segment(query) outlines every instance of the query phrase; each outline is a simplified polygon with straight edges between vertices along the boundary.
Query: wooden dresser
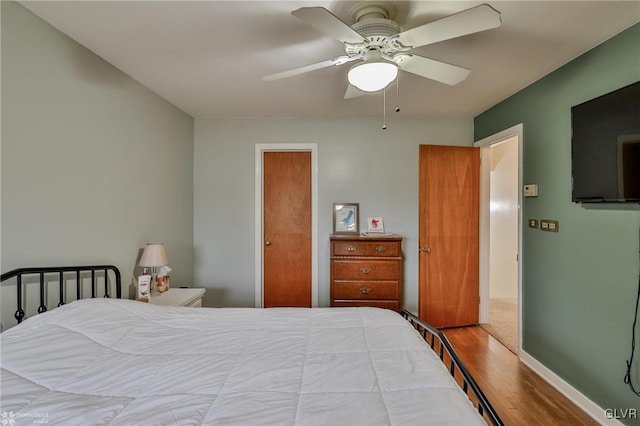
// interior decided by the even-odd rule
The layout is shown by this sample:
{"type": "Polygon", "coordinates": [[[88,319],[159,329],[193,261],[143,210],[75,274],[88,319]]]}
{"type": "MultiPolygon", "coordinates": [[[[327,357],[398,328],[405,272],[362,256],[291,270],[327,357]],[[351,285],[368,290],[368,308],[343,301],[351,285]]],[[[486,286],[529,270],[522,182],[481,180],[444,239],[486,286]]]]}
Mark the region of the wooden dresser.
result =
{"type": "Polygon", "coordinates": [[[331,246],[331,255],[330,259],[331,269],[331,291],[331,307],[358,306],[368,306],[386,308],[400,311],[402,302],[402,237],[396,235],[374,236],[366,236],[346,234],[332,234],[330,238],[331,246]]]}

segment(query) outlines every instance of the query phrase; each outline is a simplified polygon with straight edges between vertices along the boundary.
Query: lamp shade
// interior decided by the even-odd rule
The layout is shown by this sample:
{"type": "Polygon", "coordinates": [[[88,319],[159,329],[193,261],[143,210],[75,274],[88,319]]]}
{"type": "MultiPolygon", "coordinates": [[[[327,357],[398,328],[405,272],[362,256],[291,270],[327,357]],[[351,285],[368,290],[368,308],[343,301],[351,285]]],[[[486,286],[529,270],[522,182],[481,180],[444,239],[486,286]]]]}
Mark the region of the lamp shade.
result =
{"type": "Polygon", "coordinates": [[[139,265],[143,267],[156,267],[168,265],[168,260],[164,244],[162,243],[147,243],[144,249],[143,253],[139,262],[139,265]]]}
{"type": "Polygon", "coordinates": [[[373,61],[366,61],[355,65],[348,71],[348,80],[350,84],[365,92],[373,92],[381,90],[391,83],[397,77],[398,69],[397,64],[382,60],[375,60],[373,61]]]}

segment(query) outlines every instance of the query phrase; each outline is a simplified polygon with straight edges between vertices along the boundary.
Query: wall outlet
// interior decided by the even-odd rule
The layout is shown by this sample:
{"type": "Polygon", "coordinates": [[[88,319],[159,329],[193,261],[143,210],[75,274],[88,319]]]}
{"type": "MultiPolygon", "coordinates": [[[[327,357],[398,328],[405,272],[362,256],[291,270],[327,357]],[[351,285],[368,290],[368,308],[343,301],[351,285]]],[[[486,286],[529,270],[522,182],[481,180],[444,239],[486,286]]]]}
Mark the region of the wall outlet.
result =
{"type": "Polygon", "coordinates": [[[526,184],[528,185],[524,185],[523,192],[524,196],[527,197],[537,197],[538,195],[538,185],[536,184],[526,184]]]}

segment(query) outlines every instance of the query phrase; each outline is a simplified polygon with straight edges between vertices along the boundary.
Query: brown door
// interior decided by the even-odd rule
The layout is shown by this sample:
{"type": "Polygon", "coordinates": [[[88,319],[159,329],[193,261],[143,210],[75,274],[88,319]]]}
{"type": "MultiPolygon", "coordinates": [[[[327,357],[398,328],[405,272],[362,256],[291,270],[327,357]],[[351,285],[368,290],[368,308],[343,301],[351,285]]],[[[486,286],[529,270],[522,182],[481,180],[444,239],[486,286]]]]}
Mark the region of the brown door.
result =
{"type": "Polygon", "coordinates": [[[421,145],[419,159],[419,317],[437,327],[452,327],[477,324],[479,312],[479,174],[480,157],[478,148],[421,145]]]}
{"type": "Polygon", "coordinates": [[[311,152],[278,152],[264,152],[263,161],[263,224],[263,290],[265,307],[311,307],[311,277],[312,273],[311,258],[311,152]]]}

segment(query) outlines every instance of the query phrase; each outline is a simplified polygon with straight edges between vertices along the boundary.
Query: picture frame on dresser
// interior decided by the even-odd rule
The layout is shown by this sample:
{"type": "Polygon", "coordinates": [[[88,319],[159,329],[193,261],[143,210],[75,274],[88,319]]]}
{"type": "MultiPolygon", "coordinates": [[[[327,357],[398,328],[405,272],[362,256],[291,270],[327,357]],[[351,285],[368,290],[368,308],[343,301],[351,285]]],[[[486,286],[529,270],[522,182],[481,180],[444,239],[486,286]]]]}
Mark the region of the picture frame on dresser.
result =
{"type": "Polygon", "coordinates": [[[333,203],[333,234],[359,234],[359,203],[349,202],[350,203],[345,202],[341,203],[333,203]]]}

